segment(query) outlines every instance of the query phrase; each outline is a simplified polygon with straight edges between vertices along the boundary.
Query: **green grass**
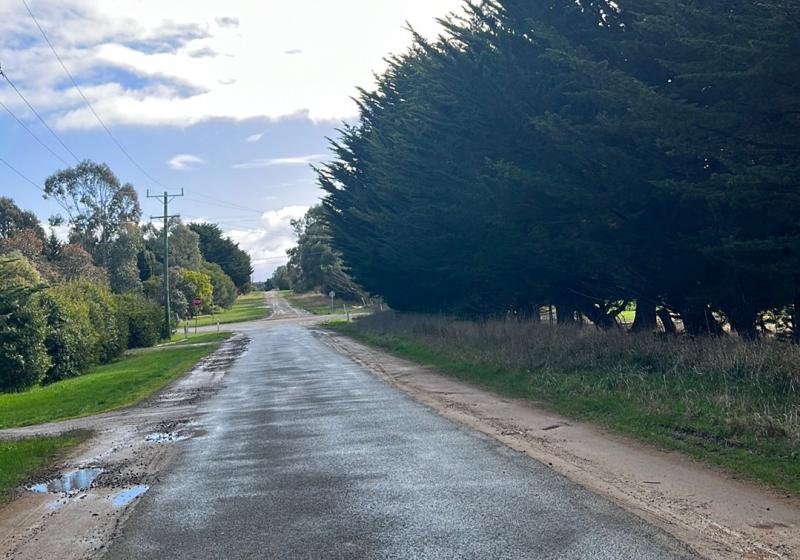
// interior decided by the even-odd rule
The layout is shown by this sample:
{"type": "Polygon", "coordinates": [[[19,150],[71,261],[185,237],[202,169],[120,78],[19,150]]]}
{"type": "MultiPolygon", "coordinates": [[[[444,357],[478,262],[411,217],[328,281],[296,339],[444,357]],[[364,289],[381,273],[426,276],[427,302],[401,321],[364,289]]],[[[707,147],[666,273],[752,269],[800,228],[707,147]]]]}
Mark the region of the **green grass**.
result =
{"type": "Polygon", "coordinates": [[[172,336],[169,342],[160,345],[156,348],[174,347],[189,344],[203,344],[221,342],[230,337],[232,333],[227,331],[215,332],[203,332],[196,334],[190,329],[187,340],[182,330],[172,336]]]}
{"type": "Polygon", "coordinates": [[[636,338],[615,333],[582,332],[542,327],[482,324],[422,318],[374,319],[365,321],[329,323],[327,327],[407,359],[436,368],[442,372],[509,397],[529,399],[565,416],[595,423],[660,446],[679,451],[740,476],[800,495],[800,400],[797,393],[797,349],[787,345],[750,345],[734,340],[672,340],[642,335],[636,338]]]}
{"type": "MultiPolygon", "coordinates": [[[[231,309],[225,310],[220,313],[213,315],[205,315],[197,317],[197,327],[219,324],[227,324],[258,320],[268,317],[270,312],[264,292],[258,291],[238,297],[231,309]]],[[[192,328],[195,326],[195,320],[191,319],[184,322],[192,328]]],[[[182,331],[183,323],[181,323],[177,330],[182,331]]]]}
{"type": "MultiPolygon", "coordinates": [[[[281,296],[288,300],[292,306],[309,312],[315,315],[331,315],[331,299],[326,295],[314,292],[298,294],[290,290],[278,291],[281,296]]],[[[335,297],[333,301],[333,314],[344,314],[343,305],[347,306],[348,311],[360,313],[372,311],[370,307],[363,307],[360,303],[356,304],[355,302],[342,300],[341,298],[335,297]]]]}
{"type": "Polygon", "coordinates": [[[142,353],[128,356],[114,363],[95,368],[85,375],[62,381],[43,387],[37,387],[23,393],[0,394],[0,429],[32,425],[85,416],[131,405],[148,397],[168,384],[218,347],[214,344],[201,346],[178,346],[160,351],[142,353]]]}
{"type": "Polygon", "coordinates": [[[0,441],[0,503],[7,501],[11,496],[11,491],[35,473],[40,471],[59,459],[89,436],[89,432],[79,431],[52,437],[43,437],[29,438],[11,441],[0,441]]]}
{"type": "Polygon", "coordinates": [[[627,309],[629,310],[622,311],[618,317],[623,323],[627,325],[631,325],[634,321],[636,313],[636,309],[627,309]]]}

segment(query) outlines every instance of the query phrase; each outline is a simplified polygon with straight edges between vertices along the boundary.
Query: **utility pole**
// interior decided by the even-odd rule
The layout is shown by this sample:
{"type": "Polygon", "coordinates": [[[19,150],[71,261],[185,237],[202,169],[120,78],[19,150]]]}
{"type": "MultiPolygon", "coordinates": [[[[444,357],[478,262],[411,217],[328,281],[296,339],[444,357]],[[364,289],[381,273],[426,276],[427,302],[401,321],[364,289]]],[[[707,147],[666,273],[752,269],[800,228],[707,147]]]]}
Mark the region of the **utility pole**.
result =
{"type": "Polygon", "coordinates": [[[171,318],[170,307],[169,284],[169,267],[168,220],[171,218],[177,218],[181,216],[177,215],[169,215],[169,202],[175,198],[184,196],[184,192],[182,188],[180,194],[171,195],[166,191],[161,195],[150,195],[149,190],[147,192],[147,198],[163,199],[163,216],[150,216],[151,220],[163,218],[163,279],[164,301],[164,324],[162,330],[162,335],[164,339],[169,339],[171,335],[171,318]]]}

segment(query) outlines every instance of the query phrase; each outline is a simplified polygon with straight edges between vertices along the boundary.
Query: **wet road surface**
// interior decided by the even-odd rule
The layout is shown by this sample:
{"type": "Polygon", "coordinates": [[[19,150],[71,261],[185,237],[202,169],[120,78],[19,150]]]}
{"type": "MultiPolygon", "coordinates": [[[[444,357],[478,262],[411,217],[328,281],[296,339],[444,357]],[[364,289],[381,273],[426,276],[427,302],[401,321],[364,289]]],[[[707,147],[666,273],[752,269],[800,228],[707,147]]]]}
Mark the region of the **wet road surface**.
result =
{"type": "Polygon", "coordinates": [[[312,332],[301,326],[261,323],[249,328],[250,348],[227,375],[226,387],[203,404],[200,422],[208,433],[184,442],[181,456],[143,498],[105,557],[111,559],[214,558],[324,558],[651,559],[694,558],[669,536],[552,472],[547,467],[437,415],[320,342],[312,332]]]}

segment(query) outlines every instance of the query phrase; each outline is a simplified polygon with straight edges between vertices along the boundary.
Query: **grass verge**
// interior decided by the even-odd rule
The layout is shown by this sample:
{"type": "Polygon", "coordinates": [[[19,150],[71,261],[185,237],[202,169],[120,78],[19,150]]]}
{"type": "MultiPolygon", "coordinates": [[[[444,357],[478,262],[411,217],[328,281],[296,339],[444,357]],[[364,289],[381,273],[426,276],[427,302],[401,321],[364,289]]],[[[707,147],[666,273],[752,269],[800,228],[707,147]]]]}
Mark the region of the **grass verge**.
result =
{"type": "Polygon", "coordinates": [[[356,304],[351,301],[345,301],[335,296],[332,308],[331,303],[331,299],[326,295],[320,293],[312,292],[298,294],[290,290],[285,291],[280,291],[278,294],[288,300],[292,306],[309,312],[315,315],[323,315],[340,314],[344,315],[344,305],[352,313],[362,313],[372,311],[371,307],[365,307],[361,304],[356,304]]]}
{"type": "MultiPolygon", "coordinates": [[[[233,306],[229,309],[214,315],[204,315],[197,318],[197,327],[221,324],[227,324],[258,320],[263,319],[269,316],[270,312],[266,302],[265,293],[260,291],[239,296],[233,306]]],[[[191,329],[195,326],[195,321],[193,319],[183,322],[177,329],[182,332],[183,324],[188,324],[191,329]]]]}
{"type": "Polygon", "coordinates": [[[157,349],[191,344],[203,344],[221,342],[230,337],[232,333],[227,331],[215,332],[208,332],[195,334],[190,331],[187,338],[182,331],[172,336],[169,342],[164,343],[154,348],[157,349]]]}
{"type": "Polygon", "coordinates": [[[29,477],[65,456],[72,449],[89,437],[90,433],[85,431],[76,431],[52,437],[43,437],[29,438],[11,441],[0,441],[0,504],[8,501],[12,496],[12,491],[29,477]]]}
{"type": "Polygon", "coordinates": [[[598,424],[716,465],[731,473],[800,495],[800,378],[796,364],[800,362],[800,349],[780,342],[746,343],[730,338],[698,339],[677,339],[590,330],[580,330],[503,321],[478,323],[435,317],[382,314],[347,323],[330,323],[328,327],[404,358],[436,368],[442,372],[508,396],[533,400],[565,416],[598,424]]]}
{"type": "Polygon", "coordinates": [[[161,389],[217,348],[217,344],[199,346],[185,345],[165,348],[161,351],[141,353],[127,356],[116,362],[95,368],[83,376],[62,381],[43,387],[37,387],[22,393],[0,394],[0,429],[32,425],[85,416],[129,406],[146,398],[161,389]]]}

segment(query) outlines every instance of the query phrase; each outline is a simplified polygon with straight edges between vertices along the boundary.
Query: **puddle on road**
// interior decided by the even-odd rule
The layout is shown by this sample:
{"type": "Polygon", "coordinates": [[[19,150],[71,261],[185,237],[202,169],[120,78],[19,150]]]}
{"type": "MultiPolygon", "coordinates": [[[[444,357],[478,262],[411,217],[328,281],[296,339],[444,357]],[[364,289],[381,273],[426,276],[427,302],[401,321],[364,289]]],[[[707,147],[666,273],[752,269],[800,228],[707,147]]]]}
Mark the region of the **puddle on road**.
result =
{"type": "Polygon", "coordinates": [[[116,495],[113,500],[113,504],[117,507],[123,507],[133,502],[134,500],[148,491],[150,487],[147,485],[139,485],[122,492],[116,495]]]}
{"type": "Polygon", "coordinates": [[[152,433],[145,436],[145,440],[149,442],[160,443],[174,443],[188,439],[188,436],[182,435],[178,432],[170,432],[168,433],[152,433]]]}
{"type": "Polygon", "coordinates": [[[30,491],[38,493],[71,493],[89,488],[94,480],[103,472],[103,469],[97,468],[78,469],[62,476],[43,483],[37,484],[29,487],[30,491]]]}

